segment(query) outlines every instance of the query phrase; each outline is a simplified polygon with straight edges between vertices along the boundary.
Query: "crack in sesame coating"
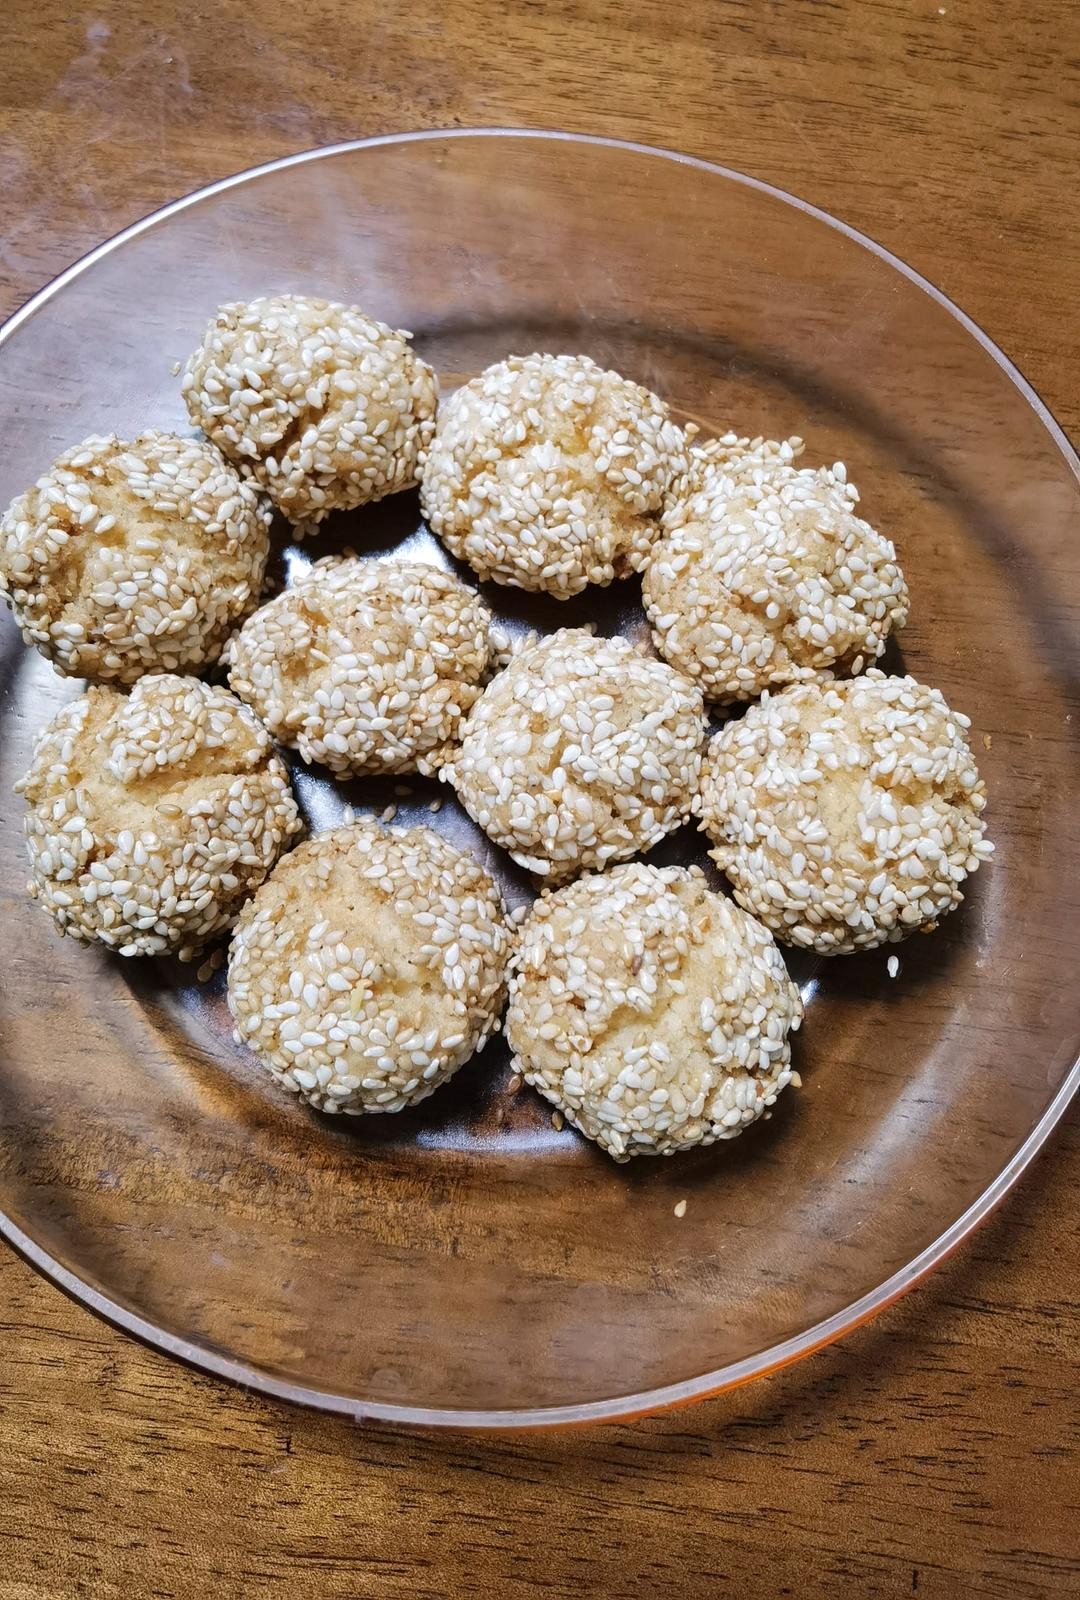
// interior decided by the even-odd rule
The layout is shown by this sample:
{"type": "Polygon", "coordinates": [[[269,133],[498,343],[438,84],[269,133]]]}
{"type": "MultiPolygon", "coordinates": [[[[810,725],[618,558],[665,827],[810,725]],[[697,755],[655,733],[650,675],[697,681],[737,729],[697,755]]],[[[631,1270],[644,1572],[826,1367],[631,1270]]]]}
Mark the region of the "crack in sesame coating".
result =
{"type": "Polygon", "coordinates": [[[891,631],[907,622],[908,594],[893,545],[853,511],[858,497],[840,462],[830,469],[795,469],[788,464],[783,445],[772,454],[737,457],[733,467],[712,458],[700,472],[697,490],[673,509],[665,533],[652,549],[643,582],[643,601],[657,648],[666,659],[699,682],[708,701],[721,704],[753,698],[767,687],[828,675],[834,670],[858,670],[881,655],[891,631]]]}
{"type": "Polygon", "coordinates": [[[515,1069],[578,1128],[620,1162],[640,1154],[662,1155],[735,1137],[767,1110],[791,1079],[789,1033],[802,1022],[801,999],[770,933],[727,898],[709,890],[701,870],[631,863],[542,894],[520,932],[512,962],[506,1031],[515,1069]]]}
{"type": "Polygon", "coordinates": [[[228,691],[191,678],[167,674],[143,676],[127,696],[102,685],[62,708],[38,737],[28,772],[17,786],[29,804],[25,830],[32,875],[29,892],[52,916],[59,930],[84,944],[96,941],[125,956],[177,952],[186,957],[233,922],[243,902],[261,882],[302,827],[285,768],[255,716],[228,691]]]}
{"type": "Polygon", "coordinates": [[[267,561],[269,513],[256,494],[212,444],[151,429],[128,443],[110,435],[89,437],[59,457],[35,485],[14,500],[0,523],[0,586],[26,642],[37,647],[61,673],[100,682],[131,683],[147,672],[198,669],[217,660],[230,633],[257,604],[267,561]]]}
{"type": "Polygon", "coordinates": [[[688,818],[697,789],[705,730],[702,699],[698,686],[661,661],[641,656],[625,638],[595,638],[587,630],[560,630],[518,652],[477,701],[464,725],[459,751],[442,771],[477,824],[522,866],[552,883],[648,850],[688,818]]]}
{"type": "Polygon", "coordinates": [[[736,899],[784,941],[832,955],[870,948],[930,927],[962,901],[961,883],[993,852],[982,818],[987,795],[965,736],[970,719],[950,710],[941,693],[909,677],[889,677],[873,668],[860,678],[831,685],[801,684],[764,698],[714,736],[704,762],[699,814],[713,846],[712,857],[731,882],[736,899]]]}
{"type": "Polygon", "coordinates": [[[233,939],[228,978],[228,1002],[240,1034],[281,1085],[325,1113],[395,1112],[426,1098],[471,1058],[497,1029],[504,1004],[511,936],[498,888],[479,863],[427,828],[385,829],[368,819],[307,840],[287,857],[241,914],[233,939]]]}
{"type": "Polygon", "coordinates": [[[454,555],[470,564],[481,578],[565,599],[591,584],[606,585],[640,567],[654,537],[671,487],[688,469],[689,435],[672,420],[665,404],[651,392],[582,356],[535,354],[507,359],[492,366],[444,400],[422,473],[421,503],[428,522],[454,555]]]}
{"type": "Polygon", "coordinates": [[[230,687],[255,709],[274,737],[340,776],[407,772],[436,773],[455,748],[462,721],[480,693],[491,662],[490,612],[476,594],[453,576],[428,564],[392,558],[368,559],[328,557],[253,615],[230,645],[230,687]]]}
{"type": "Polygon", "coordinates": [[[309,532],[333,510],[352,508],[414,486],[434,427],[438,380],[409,344],[410,335],[367,316],[359,308],[302,296],[278,295],[222,306],[186,365],[181,387],[191,418],[243,472],[250,473],[300,533],[309,532]]]}

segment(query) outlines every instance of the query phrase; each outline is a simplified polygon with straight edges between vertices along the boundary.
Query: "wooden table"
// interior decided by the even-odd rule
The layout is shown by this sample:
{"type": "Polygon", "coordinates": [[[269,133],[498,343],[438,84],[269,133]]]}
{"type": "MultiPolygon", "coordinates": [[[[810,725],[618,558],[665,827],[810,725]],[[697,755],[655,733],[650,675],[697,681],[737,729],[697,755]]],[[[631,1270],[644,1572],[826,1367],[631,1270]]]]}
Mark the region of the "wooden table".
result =
{"type": "MultiPolygon", "coordinates": [[[[191,1373],[105,1327],[6,1252],[0,1253],[0,1313],[7,1355],[0,1373],[0,1598],[159,1596],[403,1597],[514,1596],[784,1595],[1045,1597],[1079,1592],[1075,1194],[1080,1183],[1080,1147],[1075,1118],[1000,1213],[932,1282],[843,1344],[750,1389],[655,1421],[570,1435],[496,1438],[403,1435],[292,1411],[191,1373]]],[[[972,314],[1020,365],[1074,438],[1080,437],[1080,245],[1075,187],[1080,168],[1080,12],[1067,0],[1032,0],[1022,7],[982,0],[840,0],[819,4],[521,0],[453,0],[399,9],[373,0],[240,1],[8,0],[8,46],[0,55],[4,243],[0,252],[0,308],[5,312],[87,247],[170,198],[228,172],[304,147],[394,129],[486,123],[556,126],[657,142],[734,165],[822,205],[903,255],[972,314]]]]}

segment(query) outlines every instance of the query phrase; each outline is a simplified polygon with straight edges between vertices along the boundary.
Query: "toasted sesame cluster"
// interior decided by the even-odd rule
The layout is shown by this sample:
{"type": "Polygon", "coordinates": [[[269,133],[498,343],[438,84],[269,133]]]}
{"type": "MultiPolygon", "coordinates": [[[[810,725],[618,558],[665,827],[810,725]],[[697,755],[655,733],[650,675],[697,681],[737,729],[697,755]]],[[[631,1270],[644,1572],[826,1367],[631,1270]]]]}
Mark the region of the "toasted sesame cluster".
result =
{"type": "Polygon", "coordinates": [[[804,453],[805,443],[798,435],[779,441],[759,436],[752,439],[730,431],[720,436],[694,440],[690,446],[688,475],[677,485],[664,517],[665,526],[674,526],[684,520],[683,505],[690,496],[706,489],[717,471],[731,479],[760,483],[774,473],[781,473],[804,453]]]}
{"type": "Polygon", "coordinates": [[[38,738],[29,770],[18,786],[29,804],[25,826],[32,876],[28,891],[51,914],[60,931],[83,943],[98,941],[124,956],[193,951],[233,922],[243,902],[263,880],[301,828],[286,771],[258,720],[232,694],[194,679],[167,675],[145,675],[128,695],[100,686],[62,708],[38,738]]]}
{"type": "Polygon", "coordinates": [[[182,388],[192,420],[243,470],[251,473],[285,517],[305,531],[336,509],[349,509],[413,486],[434,425],[438,389],[434,373],[415,353],[405,332],[394,330],[353,307],[310,297],[282,295],[222,306],[186,366],[182,388]]]}
{"type": "Polygon", "coordinates": [[[770,1107],[792,1076],[788,1035],[802,1020],[801,1000],[769,932],[725,897],[709,890],[701,870],[630,863],[543,894],[522,929],[513,960],[506,1030],[516,1068],[580,1130],[620,1162],[639,1154],[666,1154],[736,1136],[770,1107]]]}
{"type": "Polygon", "coordinates": [[[714,737],[706,758],[700,804],[702,822],[713,844],[712,857],[731,881],[736,899],[785,942],[832,954],[873,947],[931,926],[962,901],[961,883],[993,852],[981,816],[987,797],[964,733],[969,719],[951,710],[939,692],[908,677],[888,677],[873,669],[863,677],[834,685],[800,684],[766,697],[714,737]]]}
{"type": "Polygon", "coordinates": [[[481,695],[465,724],[459,751],[443,770],[475,821],[521,865],[552,883],[650,849],[688,817],[698,784],[705,728],[701,696],[696,686],[662,662],[642,657],[625,638],[595,638],[585,630],[561,630],[520,651],[481,695]]]}
{"type": "Polygon", "coordinates": [[[752,698],[769,686],[804,680],[835,670],[859,670],[883,652],[890,632],[907,621],[908,595],[893,545],[853,511],[859,497],[839,462],[833,469],[797,469],[788,464],[795,440],[775,447],[757,442],[741,457],[737,440],[726,458],[722,447],[697,468],[695,492],[675,503],[667,519],[668,532],[651,549],[642,594],[657,647],[667,660],[700,682],[707,700],[720,704],[752,698]]]}
{"type": "Polygon", "coordinates": [[[234,935],[228,978],[228,1002],[240,1034],[281,1084],[325,1113],[394,1112],[426,1098],[481,1049],[498,1026],[504,1003],[510,936],[498,890],[479,864],[427,828],[386,830],[364,820],[308,840],[289,855],[246,908],[234,935]]]}
{"type": "Polygon", "coordinates": [[[150,429],[129,443],[112,436],[90,437],[61,456],[32,487],[13,501],[0,523],[0,587],[27,643],[35,645],[61,673],[103,683],[130,684],[146,672],[199,669],[217,660],[230,633],[257,603],[268,556],[268,518],[255,493],[212,444],[150,429]]]}
{"type": "Polygon", "coordinates": [[[444,401],[422,474],[421,499],[426,517],[453,554],[469,563],[481,578],[562,598],[579,593],[589,583],[605,585],[640,568],[654,537],[672,485],[689,469],[688,436],[671,418],[664,403],[649,391],[582,356],[535,354],[496,363],[444,401]]]}
{"type": "Polygon", "coordinates": [[[260,716],[274,737],[339,775],[437,771],[455,748],[462,720],[479,695],[491,659],[490,614],[477,595],[451,575],[424,562],[390,559],[329,558],[321,561],[249,619],[230,648],[230,685],[260,716]]]}

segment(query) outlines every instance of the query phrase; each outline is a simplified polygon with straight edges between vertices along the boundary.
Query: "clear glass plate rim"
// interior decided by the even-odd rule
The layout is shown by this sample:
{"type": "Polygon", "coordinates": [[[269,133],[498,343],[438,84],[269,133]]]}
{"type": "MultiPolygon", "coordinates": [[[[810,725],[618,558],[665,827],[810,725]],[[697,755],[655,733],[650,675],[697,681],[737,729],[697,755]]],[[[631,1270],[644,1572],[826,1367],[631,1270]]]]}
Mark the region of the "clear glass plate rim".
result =
{"type": "Polygon", "coordinates": [[[1049,431],[1076,480],[1080,483],[1080,457],[1059,423],[1024,374],[973,318],[901,257],[831,213],[774,184],[704,158],[642,142],[552,129],[493,125],[405,131],[318,146],[238,171],[168,202],[98,244],[50,280],[0,325],[0,346],[51,297],[109,252],[170,216],[211,197],[271,173],[365,149],[453,139],[520,139],[582,144],[638,154],[696,168],[767,195],[789,205],[849,238],[894,268],[954,317],[1008,376],[1049,431]]]}
{"type": "MultiPolygon", "coordinates": [[[[496,1430],[563,1426],[622,1420],[674,1407],[733,1388],[787,1365],[840,1338],[890,1305],[946,1259],[998,1206],[1041,1149],[1080,1087],[1080,1056],[1069,1069],[1046,1110],[996,1178],[956,1220],[910,1262],[849,1306],[778,1345],[707,1373],[647,1391],[571,1405],[516,1409],[439,1408],[367,1401],[291,1382],[166,1331],[98,1290],[56,1260],[1,1209],[0,1235],[35,1268],[82,1304],[132,1336],[200,1370],[282,1400],[365,1420],[414,1426],[496,1430]]],[[[818,207],[770,183],[702,158],[639,142],[548,129],[490,127],[421,130],[376,136],[309,149],[238,172],[169,202],[94,247],[39,290],[0,327],[0,347],[51,298],[100,259],[149,228],[192,205],[260,177],[317,160],[384,146],[455,139],[508,138],[588,144],[691,166],[773,197],[843,234],[895,269],[953,316],[999,366],[1043,423],[1080,488],[1080,458],[1047,406],[1013,362],[973,319],[910,265],[865,234],[818,207]]]]}

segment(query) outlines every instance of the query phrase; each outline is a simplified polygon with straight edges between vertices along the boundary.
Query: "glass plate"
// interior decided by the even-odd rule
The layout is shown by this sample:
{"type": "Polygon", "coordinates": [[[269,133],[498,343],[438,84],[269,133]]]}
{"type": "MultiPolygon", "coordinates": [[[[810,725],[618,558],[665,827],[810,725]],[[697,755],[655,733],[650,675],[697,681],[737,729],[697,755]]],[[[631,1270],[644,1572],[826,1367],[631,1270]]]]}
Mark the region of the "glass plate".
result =
{"type": "MultiPolygon", "coordinates": [[[[403,136],[313,152],[244,174],[180,201],[99,247],[9,322],[0,352],[0,502],[19,491],[62,449],[92,431],[188,426],[172,365],[187,355],[220,301],[291,290],[353,301],[414,335],[447,388],[508,352],[579,350],[651,386],[708,429],[807,437],[809,462],[846,460],[869,518],[896,538],[912,589],[912,619],[887,665],[914,671],[971,716],[999,854],[937,933],[900,946],[901,976],[888,979],[885,953],[792,964],[809,1004],[796,1055],[805,1086],[736,1143],[619,1168],[551,1118],[530,1090],[511,1095],[501,1042],[412,1114],[336,1122],[305,1112],[232,1043],[221,974],[205,985],[174,961],[125,961],[63,942],[25,898],[20,806],[10,795],[38,728],[79,686],[60,680],[6,620],[0,640],[0,874],[6,950],[0,974],[0,1206],[5,1234],[37,1266],[95,1310],[176,1356],[269,1393],[353,1414],[426,1424],[533,1425],[623,1416],[701,1396],[775,1368],[842,1334],[908,1289],[985,1217],[1041,1146],[1078,1083],[1076,690],[1080,601],[1077,458],[1035,394],[982,332],[909,268],[842,224],[771,188],[699,161],[608,141],[492,130],[403,136]]],[[[556,604],[489,587],[486,597],[515,626],[584,622],[644,635],[636,583],[556,604]]],[[[338,521],[318,549],[415,547],[440,560],[410,493],[338,521]]],[[[394,797],[392,783],[334,784],[301,769],[297,787],[312,827],[330,826],[346,803],[380,812],[394,797]]],[[[399,813],[473,842],[518,900],[529,893],[451,802],[432,816],[433,785],[418,782],[399,813]]],[[[701,860],[700,838],[689,829],[660,854],[701,860]]]]}

